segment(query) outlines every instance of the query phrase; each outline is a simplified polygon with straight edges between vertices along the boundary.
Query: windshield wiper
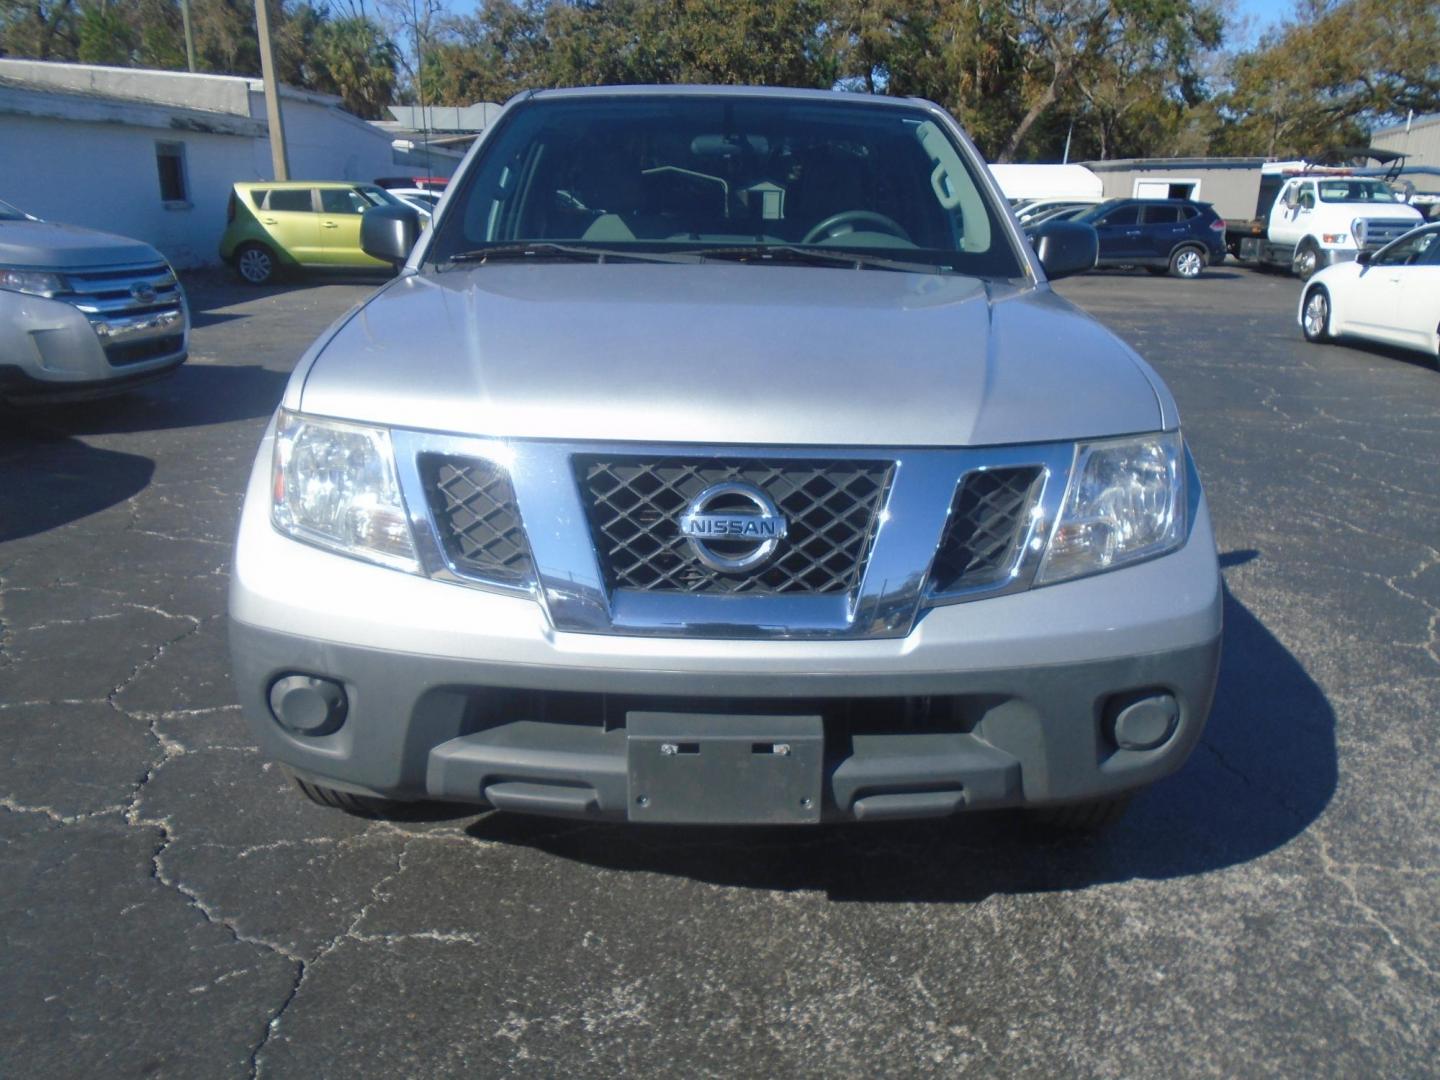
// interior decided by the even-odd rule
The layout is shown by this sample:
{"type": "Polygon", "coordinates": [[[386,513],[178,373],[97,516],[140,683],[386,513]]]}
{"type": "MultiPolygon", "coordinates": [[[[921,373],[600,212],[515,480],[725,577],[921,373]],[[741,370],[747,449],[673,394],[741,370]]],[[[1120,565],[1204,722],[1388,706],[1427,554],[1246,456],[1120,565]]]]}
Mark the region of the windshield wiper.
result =
{"type": "Polygon", "coordinates": [[[626,251],[597,246],[559,243],[550,241],[502,244],[461,252],[436,261],[446,264],[470,262],[483,264],[487,262],[543,260],[608,262],[629,260],[655,262],[697,262],[699,258],[687,253],[666,253],[642,251],[626,251]]]}
{"type": "Polygon", "coordinates": [[[939,273],[954,270],[953,266],[943,263],[903,260],[864,252],[824,248],[813,248],[788,245],[757,244],[752,245],[699,249],[697,253],[705,258],[742,262],[802,264],[860,269],[880,269],[907,272],[939,273]]]}

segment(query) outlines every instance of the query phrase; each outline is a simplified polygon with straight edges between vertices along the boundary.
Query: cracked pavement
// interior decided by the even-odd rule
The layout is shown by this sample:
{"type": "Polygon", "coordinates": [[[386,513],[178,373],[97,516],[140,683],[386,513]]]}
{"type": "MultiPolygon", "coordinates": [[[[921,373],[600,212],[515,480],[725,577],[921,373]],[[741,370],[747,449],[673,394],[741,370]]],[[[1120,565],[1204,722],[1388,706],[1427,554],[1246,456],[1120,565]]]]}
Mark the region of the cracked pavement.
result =
{"type": "Polygon", "coordinates": [[[1432,1073],[1440,1039],[1440,751],[1432,734],[1440,702],[1440,375],[1423,359],[1379,348],[1305,345],[1292,321],[1297,282],[1226,267],[1193,282],[1100,272],[1059,285],[1154,362],[1176,394],[1209,496],[1228,586],[1225,660],[1206,740],[1183,771],[1142,796],[1118,827],[1096,840],[1055,839],[999,814],[935,823],[791,831],[631,829],[450,811],[393,823],[359,820],[305,803],[255,750],[233,703],[225,644],[225,588],[242,487],[260,433],[303,346],[371,287],[356,281],[260,292],[197,278],[193,359],[174,379],[108,404],[0,415],[0,1001],[0,1073],[143,1077],[547,1075],[1410,1076],[1432,1073]]]}

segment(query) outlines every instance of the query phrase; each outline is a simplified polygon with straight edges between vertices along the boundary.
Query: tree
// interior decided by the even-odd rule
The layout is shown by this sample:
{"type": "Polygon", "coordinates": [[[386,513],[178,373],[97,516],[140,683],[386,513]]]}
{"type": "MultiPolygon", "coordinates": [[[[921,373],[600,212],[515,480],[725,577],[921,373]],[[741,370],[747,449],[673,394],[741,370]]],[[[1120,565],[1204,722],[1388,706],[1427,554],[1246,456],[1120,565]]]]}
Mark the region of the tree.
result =
{"type": "Polygon", "coordinates": [[[1216,101],[1222,121],[1214,143],[1224,152],[1290,156],[1310,154],[1340,144],[1366,141],[1365,129],[1387,120],[1403,119],[1411,109],[1418,113],[1440,109],[1440,8],[1431,0],[1311,0],[1298,19],[1264,38],[1256,50],[1236,57],[1231,70],[1231,87],[1216,101]]]}

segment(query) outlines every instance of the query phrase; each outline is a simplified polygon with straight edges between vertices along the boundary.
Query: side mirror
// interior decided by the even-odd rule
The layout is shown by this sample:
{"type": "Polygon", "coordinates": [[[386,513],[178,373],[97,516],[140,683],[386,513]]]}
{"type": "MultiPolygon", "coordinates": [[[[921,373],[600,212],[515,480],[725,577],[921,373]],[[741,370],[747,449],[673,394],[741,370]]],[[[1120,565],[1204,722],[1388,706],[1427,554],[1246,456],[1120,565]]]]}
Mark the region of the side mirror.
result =
{"type": "Polygon", "coordinates": [[[399,266],[407,260],[420,234],[419,214],[413,208],[393,205],[376,206],[364,213],[361,219],[360,240],[362,250],[372,257],[399,266]]]}
{"type": "Polygon", "coordinates": [[[1052,280],[1088,271],[1094,268],[1098,259],[1099,248],[1098,235],[1094,227],[1085,223],[1062,221],[1042,224],[1032,234],[1034,249],[1048,279],[1052,280]]]}
{"type": "Polygon", "coordinates": [[[1367,266],[1371,264],[1373,252],[1367,251],[1361,251],[1356,254],[1355,262],[1362,266],[1367,266]]]}
{"type": "Polygon", "coordinates": [[[1283,203],[1287,208],[1293,210],[1298,206],[1299,200],[1298,189],[1292,188],[1287,190],[1284,196],[1283,203]]]}

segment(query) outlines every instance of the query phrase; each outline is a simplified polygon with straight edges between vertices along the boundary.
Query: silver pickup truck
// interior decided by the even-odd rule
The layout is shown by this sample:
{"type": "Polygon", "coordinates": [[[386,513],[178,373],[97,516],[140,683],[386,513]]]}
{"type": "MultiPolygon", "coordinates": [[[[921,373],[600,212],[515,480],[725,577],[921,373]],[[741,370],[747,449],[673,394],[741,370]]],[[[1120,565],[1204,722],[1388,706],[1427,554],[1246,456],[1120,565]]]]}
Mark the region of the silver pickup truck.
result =
{"type": "Polygon", "coordinates": [[[1094,265],[1094,229],[1061,222],[1027,245],[971,143],[946,113],[928,102],[813,91],[700,88],[616,88],[530,93],[511,103],[465,161],[423,237],[409,210],[377,208],[363,220],[366,250],[404,264],[402,275],[326,332],[302,357],[256,457],[237,541],[229,611],[236,686],[255,737],[315,801],[361,813],[388,813],[407,800],[460,801],[506,810],[645,823],[795,823],[941,816],[994,806],[1039,809],[1056,823],[1088,828],[1113,820],[1131,793],[1180,767],[1202,734],[1217,674],[1223,598],[1207,507],[1170,392],[1134,351],[1052,292],[1046,279],[1094,265]]]}
{"type": "Polygon", "coordinates": [[[67,401],[117,394],[174,371],[187,358],[189,314],[181,286],[167,261],[149,244],[116,235],[37,219],[0,201],[0,399],[14,402],[67,401]]]}

